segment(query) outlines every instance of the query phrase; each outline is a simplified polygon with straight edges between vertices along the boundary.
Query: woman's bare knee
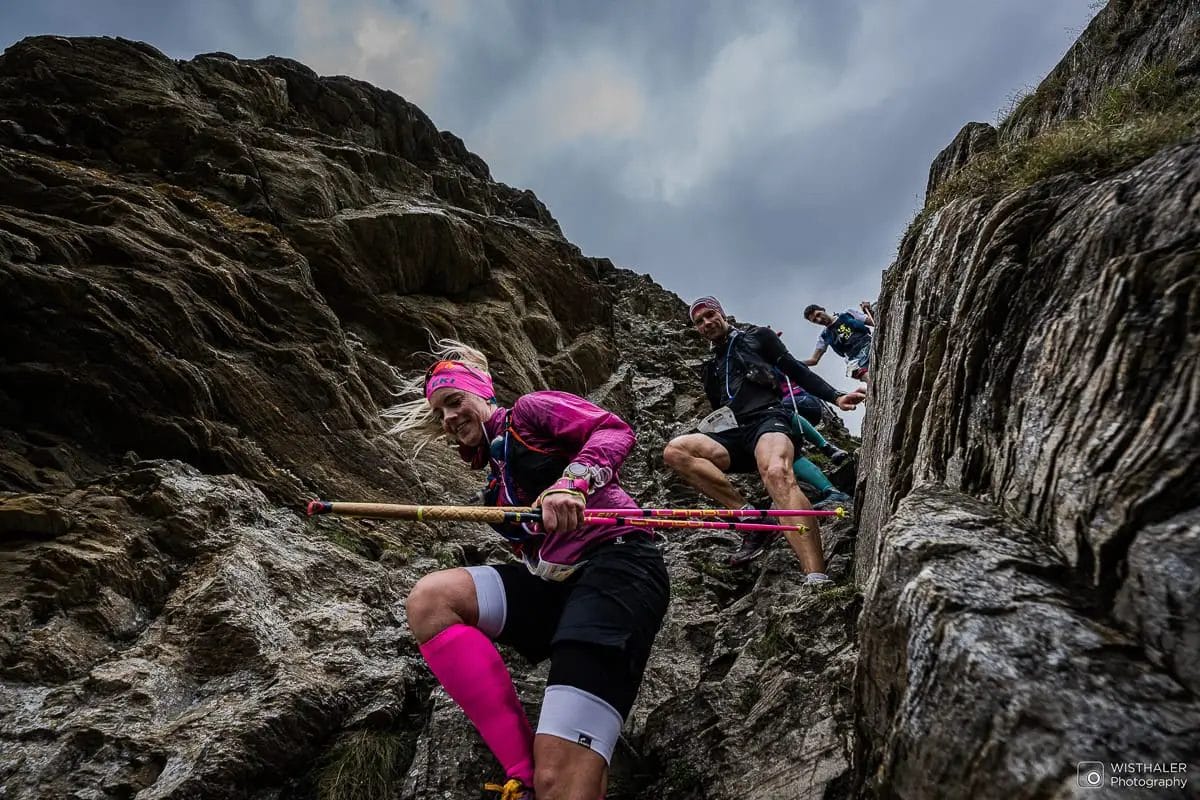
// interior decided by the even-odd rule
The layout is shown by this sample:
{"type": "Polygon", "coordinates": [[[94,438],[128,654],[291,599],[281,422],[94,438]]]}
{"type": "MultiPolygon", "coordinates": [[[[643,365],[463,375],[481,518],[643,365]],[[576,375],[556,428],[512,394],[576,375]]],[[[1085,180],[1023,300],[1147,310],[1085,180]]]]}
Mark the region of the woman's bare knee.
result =
{"type": "Polygon", "coordinates": [[[406,598],[405,605],[409,626],[418,642],[422,644],[452,625],[460,623],[474,624],[478,617],[478,612],[473,580],[465,569],[450,569],[427,574],[416,583],[406,598]]]}

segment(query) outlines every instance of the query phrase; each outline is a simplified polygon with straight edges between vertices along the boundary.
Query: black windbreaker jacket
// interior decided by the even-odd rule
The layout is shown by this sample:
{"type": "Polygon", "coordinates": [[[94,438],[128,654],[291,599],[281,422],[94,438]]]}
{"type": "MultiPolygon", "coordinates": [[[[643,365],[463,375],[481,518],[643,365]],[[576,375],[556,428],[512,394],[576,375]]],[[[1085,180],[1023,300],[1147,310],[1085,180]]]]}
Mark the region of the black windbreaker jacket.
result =
{"type": "Polygon", "coordinates": [[[744,329],[731,329],[729,336],[713,347],[711,357],[700,366],[700,374],[708,400],[714,409],[727,406],[738,416],[758,411],[780,402],[780,392],[774,369],[779,369],[794,383],[824,401],[835,403],[840,393],[790,354],[778,336],[769,328],[750,326],[744,329]]]}

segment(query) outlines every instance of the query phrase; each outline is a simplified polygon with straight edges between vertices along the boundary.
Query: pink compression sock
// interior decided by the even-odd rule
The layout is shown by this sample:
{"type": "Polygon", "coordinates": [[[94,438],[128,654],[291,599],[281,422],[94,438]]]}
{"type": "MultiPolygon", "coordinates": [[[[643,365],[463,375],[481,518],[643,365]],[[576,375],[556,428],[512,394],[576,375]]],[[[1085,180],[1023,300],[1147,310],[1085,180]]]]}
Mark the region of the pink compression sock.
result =
{"type": "Polygon", "coordinates": [[[520,779],[528,786],[533,786],[533,733],[517,695],[509,672],[491,640],[475,627],[456,623],[421,645],[419,649],[434,675],[475,726],[486,744],[504,768],[507,777],[520,779]]]}

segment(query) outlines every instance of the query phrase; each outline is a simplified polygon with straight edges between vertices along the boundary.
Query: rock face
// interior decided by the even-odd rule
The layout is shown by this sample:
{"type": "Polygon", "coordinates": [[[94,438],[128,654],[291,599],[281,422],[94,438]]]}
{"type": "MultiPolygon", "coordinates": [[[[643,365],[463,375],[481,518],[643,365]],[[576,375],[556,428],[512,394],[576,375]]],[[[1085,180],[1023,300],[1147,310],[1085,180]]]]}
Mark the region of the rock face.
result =
{"type": "MultiPolygon", "coordinates": [[[[1200,474],[1200,206],[1200,136],[1198,132],[1128,170],[1099,180],[1066,173],[996,200],[961,198],[932,213],[908,234],[884,280],[870,413],[865,426],[855,570],[865,588],[856,689],[857,725],[855,792],[878,797],[1070,797],[1080,791],[1075,762],[1190,763],[1191,791],[1200,776],[1200,703],[1195,669],[1200,611],[1196,474],[1200,474]]],[[[1114,80],[1153,56],[1195,63],[1200,6],[1186,2],[1110,4],[1048,80],[1052,89],[1067,75],[1068,97],[1036,118],[1019,109],[1014,127],[1033,137],[1038,128],[1077,115],[1114,80]],[[1083,66],[1077,54],[1113,40],[1121,46],[1083,66]]],[[[936,164],[958,164],[978,130],[965,129],[936,164]]],[[[1113,795],[1184,796],[1184,789],[1111,787],[1113,795]]]]}
{"type": "Polygon", "coordinates": [[[1028,138],[1056,123],[1078,117],[1101,102],[1107,92],[1151,65],[1173,63],[1186,81],[1200,81],[1200,51],[1196,48],[1200,33],[1200,5],[1182,0],[1110,0],[1099,12],[1083,34],[1035,91],[1016,106],[1004,125],[1003,135],[1019,139],[1028,138]]]}
{"type": "Polygon", "coordinates": [[[954,139],[935,159],[931,166],[925,195],[932,195],[947,177],[970,162],[973,158],[993,148],[998,140],[995,128],[985,123],[972,122],[967,124],[954,139]]]}
{"type": "MultiPolygon", "coordinates": [[[[302,518],[298,506],[311,497],[457,503],[479,487],[448,448],[433,445],[414,460],[411,443],[384,436],[378,415],[401,373],[425,366],[429,334],[457,336],[488,351],[502,401],[543,386],[584,393],[635,423],[640,444],[623,469],[623,481],[646,502],[695,504],[695,494],[663,474],[661,447],[696,421],[704,404],[692,369],[704,353],[680,300],[649,280],[578,252],[534,195],[493,182],[483,161],[398,96],[346,78],[320,78],[296,62],[211,54],[176,63],[142,43],[38,36],[11,46],[0,58],[0,708],[0,797],[262,798],[472,796],[496,768],[461,714],[437,691],[406,628],[401,602],[420,574],[505,557],[487,529],[302,518]],[[346,763],[374,763],[346,778],[346,763]]],[[[779,546],[754,570],[735,574],[720,565],[732,536],[674,536],[666,546],[676,594],[639,704],[628,727],[609,797],[721,797],[814,797],[844,793],[849,778],[855,590],[799,595],[794,558],[779,546]]],[[[826,530],[834,577],[848,575],[851,528],[826,530]]],[[[524,698],[535,713],[543,674],[513,662],[524,698]]]]}
{"type": "MultiPolygon", "coordinates": [[[[67,521],[52,541],[38,546],[6,539],[4,682],[0,684],[0,708],[4,716],[4,790],[10,797],[139,797],[236,796],[268,775],[287,775],[303,768],[305,744],[374,703],[401,709],[418,706],[411,652],[390,609],[402,596],[402,588],[382,565],[361,559],[305,531],[305,522],[285,509],[272,509],[261,492],[239,478],[213,478],[176,463],[143,462],[62,496],[34,496],[67,521]]],[[[0,507],[0,515],[10,519],[11,502],[0,507]]]]}
{"type": "MultiPolygon", "coordinates": [[[[493,355],[501,386],[514,393],[550,379],[564,389],[585,390],[613,368],[613,352],[585,334],[609,323],[610,313],[595,287],[607,264],[584,258],[558,234],[557,226],[536,199],[488,180],[486,167],[400,97],[348,79],[319,79],[297,63],[272,59],[252,64],[208,55],[178,65],[144,45],[120,41],[47,38],[24,41],[6,51],[0,64],[0,176],[5,186],[3,288],[10,299],[4,321],[5,409],[28,430],[66,428],[92,452],[174,458],[249,477],[276,499],[298,502],[307,490],[394,492],[416,480],[395,448],[375,436],[374,417],[391,381],[389,366],[405,368],[427,343],[426,331],[513,342],[493,355]],[[378,474],[382,462],[397,464],[392,476],[378,474]]],[[[34,466],[5,463],[15,485],[29,487],[34,466]]]]}

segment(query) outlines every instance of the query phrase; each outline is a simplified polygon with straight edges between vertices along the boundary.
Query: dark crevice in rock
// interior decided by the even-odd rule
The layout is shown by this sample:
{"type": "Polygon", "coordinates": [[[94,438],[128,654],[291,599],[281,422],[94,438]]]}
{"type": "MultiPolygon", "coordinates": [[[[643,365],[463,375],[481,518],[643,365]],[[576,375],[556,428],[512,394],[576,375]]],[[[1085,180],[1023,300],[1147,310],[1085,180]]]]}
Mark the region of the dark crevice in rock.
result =
{"type": "Polygon", "coordinates": [[[269,185],[260,168],[252,148],[246,148],[243,142],[243,148],[246,152],[254,171],[254,176],[261,191],[263,201],[270,212],[270,222],[277,225],[281,224],[282,220],[282,216],[275,208],[271,198],[269,185]]]}

